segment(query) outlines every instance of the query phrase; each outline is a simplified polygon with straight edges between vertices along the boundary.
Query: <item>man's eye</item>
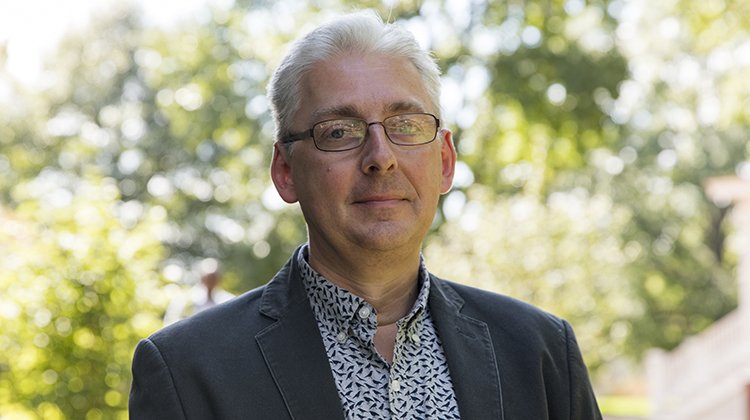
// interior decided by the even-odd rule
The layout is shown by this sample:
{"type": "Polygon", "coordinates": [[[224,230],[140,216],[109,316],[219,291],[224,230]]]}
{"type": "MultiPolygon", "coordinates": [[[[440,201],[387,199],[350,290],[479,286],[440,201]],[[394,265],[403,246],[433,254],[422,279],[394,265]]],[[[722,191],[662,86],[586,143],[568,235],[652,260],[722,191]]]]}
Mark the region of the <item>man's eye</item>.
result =
{"type": "Polygon", "coordinates": [[[326,129],[323,133],[324,137],[330,140],[345,140],[359,135],[359,128],[356,124],[343,123],[339,123],[326,128],[326,129]]]}
{"type": "Polygon", "coordinates": [[[400,133],[407,134],[413,133],[419,130],[419,127],[414,124],[410,124],[405,123],[397,127],[397,131],[400,133]]]}
{"type": "Polygon", "coordinates": [[[346,135],[346,130],[342,128],[337,128],[332,130],[329,134],[329,137],[335,139],[340,139],[345,137],[346,135]]]}
{"type": "Polygon", "coordinates": [[[421,131],[421,127],[417,122],[408,120],[402,120],[390,128],[395,132],[401,134],[413,134],[421,131]]]}

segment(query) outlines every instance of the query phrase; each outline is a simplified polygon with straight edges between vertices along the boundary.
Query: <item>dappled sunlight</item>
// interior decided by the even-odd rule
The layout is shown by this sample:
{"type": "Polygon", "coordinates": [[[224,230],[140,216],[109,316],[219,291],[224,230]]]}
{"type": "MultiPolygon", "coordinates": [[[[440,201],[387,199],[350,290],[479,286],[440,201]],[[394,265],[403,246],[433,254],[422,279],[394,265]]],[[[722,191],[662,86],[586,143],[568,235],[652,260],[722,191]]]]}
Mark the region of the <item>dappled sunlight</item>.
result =
{"type": "Polygon", "coordinates": [[[624,242],[623,233],[632,221],[628,208],[616,204],[606,195],[589,196],[584,190],[551,194],[545,203],[535,197],[518,195],[502,201],[487,200],[486,194],[492,194],[485,187],[475,187],[468,190],[469,200],[461,195],[461,212],[446,209],[454,200],[445,200],[444,209],[449,223],[427,241],[424,252],[428,266],[438,275],[532,302],[553,313],[564,315],[576,328],[579,343],[591,368],[607,373],[606,365],[619,361],[632,329],[632,321],[643,315],[644,307],[628,284],[628,266],[641,256],[638,244],[624,242]]]}
{"type": "Polygon", "coordinates": [[[129,387],[129,362],[134,341],[157,328],[162,323],[153,311],[166,303],[155,270],[163,256],[162,247],[154,233],[165,220],[164,214],[157,211],[143,217],[137,226],[122,222],[113,216],[112,208],[118,206],[117,192],[112,183],[82,181],[77,187],[77,192],[65,206],[29,197],[12,213],[6,208],[0,208],[0,251],[5,257],[0,262],[0,332],[0,351],[4,354],[1,364],[12,367],[0,376],[0,386],[4,391],[0,400],[5,414],[15,412],[6,400],[37,402],[40,416],[49,409],[60,410],[64,413],[121,410],[126,401],[129,387]]]}
{"type": "MultiPolygon", "coordinates": [[[[441,125],[453,131],[458,157],[452,191],[444,196],[423,250],[429,269],[438,275],[513,296],[542,307],[571,321],[598,386],[605,393],[643,393],[642,380],[628,376],[626,385],[617,382],[625,366],[635,366],[649,347],[671,349],[735,307],[736,299],[734,275],[741,246],[728,218],[731,202],[706,198],[706,179],[730,175],[750,180],[750,19],[750,4],[723,1],[571,0],[547,3],[434,0],[420,2],[392,0],[372,3],[384,17],[412,29],[420,44],[433,50],[442,73],[441,125]]],[[[159,328],[170,296],[179,295],[198,280],[196,265],[208,258],[221,262],[227,288],[238,294],[268,281],[306,234],[300,209],[281,200],[269,177],[274,128],[265,87],[290,39],[356,4],[345,0],[327,2],[324,10],[315,10],[303,1],[250,2],[222,0],[154,3],[142,2],[104,2],[86,9],[56,5],[46,11],[61,22],[51,22],[27,6],[0,6],[0,255],[0,412],[24,418],[125,418],[132,351],[138,340],[159,328]],[[37,17],[49,24],[49,32],[31,24],[37,17]]]]}

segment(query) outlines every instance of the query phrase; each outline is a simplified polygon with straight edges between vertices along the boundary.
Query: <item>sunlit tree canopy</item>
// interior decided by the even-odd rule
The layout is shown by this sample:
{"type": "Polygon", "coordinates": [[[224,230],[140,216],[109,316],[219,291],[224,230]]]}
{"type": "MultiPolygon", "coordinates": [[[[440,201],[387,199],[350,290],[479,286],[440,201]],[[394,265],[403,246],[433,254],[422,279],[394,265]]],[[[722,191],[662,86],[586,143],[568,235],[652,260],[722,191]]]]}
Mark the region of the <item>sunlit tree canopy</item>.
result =
{"type": "Polygon", "coordinates": [[[444,196],[423,252],[430,269],[438,275],[520,298],[571,320],[595,378],[616,360],[637,361],[649,347],[671,348],[734,308],[736,251],[731,246],[727,203],[713,203],[704,196],[704,181],[719,174],[750,178],[750,32],[750,2],[683,0],[660,2],[640,0],[457,1],[260,1],[213,2],[193,18],[165,28],[147,24],[138,7],[119,2],[85,28],[70,34],[47,60],[41,83],[30,89],[7,71],[8,49],[0,43],[0,279],[0,412],[21,418],[125,418],[131,353],[138,340],[159,328],[169,298],[197,281],[196,263],[209,256],[222,262],[226,288],[238,294],[267,282],[307,234],[298,208],[281,202],[268,177],[274,129],[265,95],[269,78],[291,40],[334,15],[361,7],[373,7],[386,19],[408,27],[435,56],[443,72],[442,109],[444,124],[454,132],[459,158],[453,191],[444,196]]]}

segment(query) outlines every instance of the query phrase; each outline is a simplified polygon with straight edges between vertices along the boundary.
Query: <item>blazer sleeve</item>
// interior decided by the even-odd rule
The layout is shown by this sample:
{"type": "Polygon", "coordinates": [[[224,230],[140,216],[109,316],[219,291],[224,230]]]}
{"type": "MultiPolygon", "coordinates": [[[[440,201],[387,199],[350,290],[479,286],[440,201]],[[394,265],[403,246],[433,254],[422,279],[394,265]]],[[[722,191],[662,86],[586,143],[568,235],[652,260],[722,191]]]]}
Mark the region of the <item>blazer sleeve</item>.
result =
{"type": "Polygon", "coordinates": [[[169,369],[158,348],[150,339],[143,339],[136,348],[132,366],[133,381],[131,387],[129,402],[129,418],[135,420],[147,419],[185,419],[185,415],[169,369]]]}
{"type": "Polygon", "coordinates": [[[584,363],[581,352],[578,345],[572,328],[567,321],[563,321],[566,339],[568,359],[570,397],[571,397],[570,405],[571,409],[570,418],[574,420],[581,419],[594,419],[601,420],[602,416],[597,403],[590,381],[587,368],[584,363]]]}

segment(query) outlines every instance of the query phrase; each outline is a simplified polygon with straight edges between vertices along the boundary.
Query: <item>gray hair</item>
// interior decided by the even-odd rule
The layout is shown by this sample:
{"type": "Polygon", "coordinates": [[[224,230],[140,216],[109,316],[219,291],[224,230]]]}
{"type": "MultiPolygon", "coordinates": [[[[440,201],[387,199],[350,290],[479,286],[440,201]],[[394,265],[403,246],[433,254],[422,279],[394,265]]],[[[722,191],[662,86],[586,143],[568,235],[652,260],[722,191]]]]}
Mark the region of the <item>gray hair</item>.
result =
{"type": "Polygon", "coordinates": [[[374,11],[364,11],[346,15],[319,27],[295,42],[274,73],[268,88],[268,96],[270,100],[272,113],[276,126],[276,142],[290,134],[292,117],[300,109],[302,81],[308,72],[315,64],[344,53],[381,54],[408,59],[416,68],[419,73],[435,113],[440,116],[439,98],[440,94],[440,71],[435,61],[429,52],[421,48],[414,37],[409,31],[397,24],[386,24],[374,11]]]}

